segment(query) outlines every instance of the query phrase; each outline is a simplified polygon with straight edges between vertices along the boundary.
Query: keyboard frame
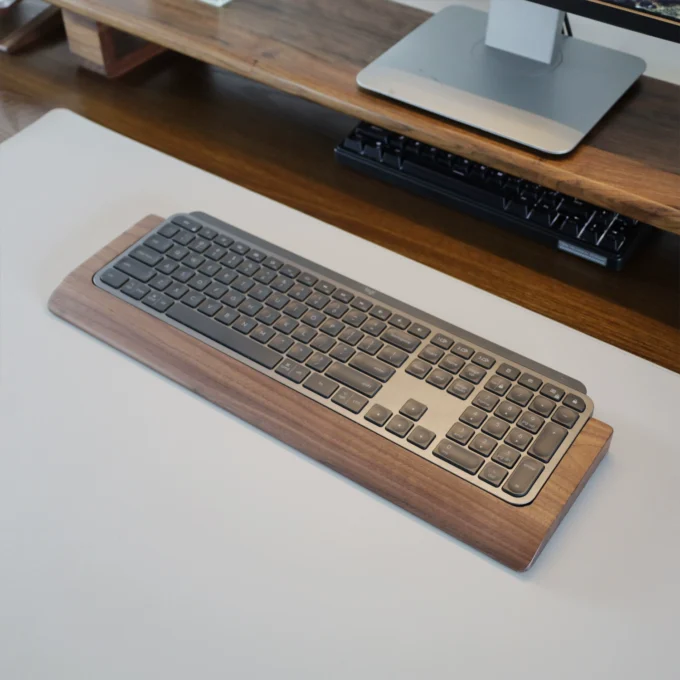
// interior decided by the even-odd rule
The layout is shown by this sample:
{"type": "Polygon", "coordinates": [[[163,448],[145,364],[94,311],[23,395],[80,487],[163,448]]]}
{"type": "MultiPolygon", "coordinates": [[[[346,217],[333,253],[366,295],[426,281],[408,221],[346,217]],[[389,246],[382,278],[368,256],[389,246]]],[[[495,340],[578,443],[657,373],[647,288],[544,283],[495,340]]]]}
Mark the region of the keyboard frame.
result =
{"type": "MultiPolygon", "coordinates": [[[[592,414],[594,408],[583,384],[576,380],[493,343],[303,258],[291,252],[201,212],[172,214],[152,231],[157,231],[177,217],[187,216],[253,248],[260,249],[302,269],[307,269],[316,275],[371,301],[408,316],[414,321],[430,327],[432,332],[409,357],[359,414],[354,414],[328,399],[284,378],[275,372],[208,338],[125,294],[102,283],[101,274],[137,247],[139,242],[134,243],[100,269],[93,278],[94,284],[106,292],[184,332],[344,417],[384,437],[395,444],[512,505],[523,506],[533,502],[592,414]],[[495,487],[433,455],[434,449],[465,409],[471,405],[474,398],[502,362],[510,363],[523,371],[531,371],[568,392],[577,392],[586,403],[586,411],[579,415],[578,424],[571,429],[537,481],[525,496],[516,498],[502,490],[503,484],[495,487]],[[457,340],[463,340],[477,351],[482,350],[496,355],[498,362],[464,401],[406,373],[407,366],[437,332],[451,335],[457,340]],[[373,403],[379,403],[396,413],[407,398],[414,398],[429,405],[433,402],[423,395],[427,394],[450,403],[450,413],[435,413],[436,427],[428,422],[428,413],[417,424],[434,430],[437,436],[425,451],[364,418],[373,403]],[[399,389],[405,383],[407,390],[401,402],[394,396],[385,399],[385,394],[402,393],[399,389]]],[[[492,459],[488,456],[485,463],[492,459]]]]}

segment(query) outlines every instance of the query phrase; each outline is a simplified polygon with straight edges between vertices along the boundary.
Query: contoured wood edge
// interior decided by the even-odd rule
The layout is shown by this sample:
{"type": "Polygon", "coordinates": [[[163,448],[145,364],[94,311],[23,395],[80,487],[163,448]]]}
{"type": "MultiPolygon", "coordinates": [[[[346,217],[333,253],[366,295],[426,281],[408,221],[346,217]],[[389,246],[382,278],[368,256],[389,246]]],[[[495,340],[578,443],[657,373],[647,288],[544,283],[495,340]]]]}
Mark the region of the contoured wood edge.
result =
{"type": "Polygon", "coordinates": [[[95,287],[91,280],[95,272],[163,220],[150,215],[109,244],[66,277],[48,301],[51,312],[136,359],[255,426],[515,570],[528,569],[608,449],[612,429],[604,423],[591,419],[532,504],[520,508],[506,503],[294,391],[154,317],[95,287]],[[316,423],[313,431],[307,426],[311,419],[316,423]]]}

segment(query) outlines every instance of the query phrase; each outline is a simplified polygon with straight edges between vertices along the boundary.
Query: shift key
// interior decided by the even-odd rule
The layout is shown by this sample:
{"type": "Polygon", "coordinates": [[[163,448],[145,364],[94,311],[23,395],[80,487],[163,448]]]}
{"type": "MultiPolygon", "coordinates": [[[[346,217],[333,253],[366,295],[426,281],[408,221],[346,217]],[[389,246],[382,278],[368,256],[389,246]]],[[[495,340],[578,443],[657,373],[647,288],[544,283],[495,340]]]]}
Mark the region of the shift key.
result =
{"type": "Polygon", "coordinates": [[[377,381],[345,365],[335,362],[325,373],[326,376],[368,397],[372,397],[378,392],[382,385],[377,381]]]}

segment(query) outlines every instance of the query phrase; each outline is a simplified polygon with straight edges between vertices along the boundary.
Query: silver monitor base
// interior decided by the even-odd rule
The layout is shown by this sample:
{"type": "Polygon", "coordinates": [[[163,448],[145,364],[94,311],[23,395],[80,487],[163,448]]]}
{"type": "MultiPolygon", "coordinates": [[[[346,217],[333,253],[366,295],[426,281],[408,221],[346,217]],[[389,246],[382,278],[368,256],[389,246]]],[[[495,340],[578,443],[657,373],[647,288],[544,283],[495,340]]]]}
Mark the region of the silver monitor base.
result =
{"type": "Polygon", "coordinates": [[[545,64],[485,45],[487,14],[467,7],[449,7],[436,14],[358,74],[357,81],[360,87],[549,154],[566,154],[573,150],[603,116],[645,70],[645,62],[640,58],[573,38],[558,36],[553,63],[545,64]]]}

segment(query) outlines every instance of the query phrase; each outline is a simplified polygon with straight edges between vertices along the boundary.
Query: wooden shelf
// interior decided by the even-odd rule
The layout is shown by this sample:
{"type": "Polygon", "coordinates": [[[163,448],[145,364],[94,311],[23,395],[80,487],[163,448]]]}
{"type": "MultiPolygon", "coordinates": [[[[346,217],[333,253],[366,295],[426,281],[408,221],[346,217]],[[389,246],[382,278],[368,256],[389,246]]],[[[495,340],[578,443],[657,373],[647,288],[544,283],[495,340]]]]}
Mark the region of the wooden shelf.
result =
{"type": "Polygon", "coordinates": [[[350,115],[380,125],[641,220],[680,234],[680,87],[643,77],[572,155],[558,159],[543,156],[357,89],[355,74],[428,17],[427,13],[384,0],[236,0],[220,10],[193,0],[53,0],[56,5],[116,29],[350,115]]]}

